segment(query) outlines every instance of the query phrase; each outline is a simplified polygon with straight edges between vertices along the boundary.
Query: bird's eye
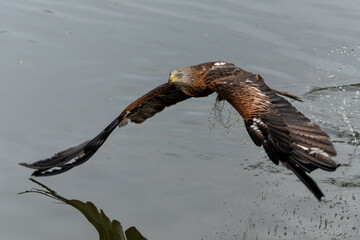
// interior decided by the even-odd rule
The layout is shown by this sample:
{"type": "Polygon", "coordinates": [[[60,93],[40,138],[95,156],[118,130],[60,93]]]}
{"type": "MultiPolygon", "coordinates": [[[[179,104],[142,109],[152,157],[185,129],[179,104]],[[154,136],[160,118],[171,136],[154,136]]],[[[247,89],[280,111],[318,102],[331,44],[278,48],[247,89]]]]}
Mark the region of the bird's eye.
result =
{"type": "Polygon", "coordinates": [[[177,76],[177,78],[182,78],[183,77],[183,73],[178,73],[177,76]]]}

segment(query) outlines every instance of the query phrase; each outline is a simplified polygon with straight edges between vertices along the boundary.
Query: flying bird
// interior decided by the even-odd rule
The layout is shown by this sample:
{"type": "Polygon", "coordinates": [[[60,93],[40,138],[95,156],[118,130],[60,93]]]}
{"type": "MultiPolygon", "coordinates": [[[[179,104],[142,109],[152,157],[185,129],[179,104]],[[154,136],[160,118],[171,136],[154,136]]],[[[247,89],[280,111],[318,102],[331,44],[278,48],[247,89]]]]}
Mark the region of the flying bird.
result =
{"type": "Polygon", "coordinates": [[[299,101],[299,98],[287,92],[272,89],[266,84],[260,75],[245,71],[231,63],[220,61],[208,62],[171,71],[168,82],[157,87],[139,98],[126,107],[117,118],[110,123],[105,129],[94,138],[79,145],[57,153],[53,157],[30,164],[20,162],[20,165],[30,168],[35,169],[33,176],[49,176],[59,174],[83,163],[93,156],[106,140],[111,133],[117,126],[124,127],[129,121],[139,124],[170,106],[190,98],[205,97],[215,92],[219,101],[225,100],[231,104],[243,118],[246,129],[250,137],[257,146],[263,146],[270,160],[277,165],[281,162],[284,166],[292,171],[306,186],[315,196],[319,201],[324,195],[313,179],[307,174],[318,168],[328,171],[333,171],[340,165],[331,160],[337,153],[327,134],[316,124],[312,122],[280,95],[299,101]]]}

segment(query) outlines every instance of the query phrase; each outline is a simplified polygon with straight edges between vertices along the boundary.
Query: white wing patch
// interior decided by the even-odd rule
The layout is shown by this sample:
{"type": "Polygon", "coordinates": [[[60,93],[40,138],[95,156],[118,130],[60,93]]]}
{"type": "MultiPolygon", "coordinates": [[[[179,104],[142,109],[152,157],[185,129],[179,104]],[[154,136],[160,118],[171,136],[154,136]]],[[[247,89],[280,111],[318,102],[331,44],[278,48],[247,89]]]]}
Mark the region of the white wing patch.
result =
{"type": "Polygon", "coordinates": [[[310,149],[304,146],[299,144],[294,144],[301,148],[305,151],[309,150],[310,149]]]}
{"type": "Polygon", "coordinates": [[[256,117],[253,119],[254,122],[259,123],[263,123],[261,119],[256,117]]]}
{"type": "Polygon", "coordinates": [[[312,150],[308,153],[311,155],[313,155],[318,154],[323,155],[327,157],[330,157],[327,153],[323,151],[323,150],[316,147],[313,147],[309,149],[312,150]]]}
{"type": "Polygon", "coordinates": [[[309,148],[299,144],[294,144],[296,145],[305,151],[310,155],[314,155],[317,154],[322,155],[326,157],[331,157],[326,152],[321,149],[317,148],[318,147],[313,147],[309,148]]]}
{"type": "Polygon", "coordinates": [[[128,121],[127,117],[126,119],[125,117],[118,125],[119,128],[124,126],[127,125],[128,121]]]}
{"type": "Polygon", "coordinates": [[[259,118],[256,117],[252,119],[252,123],[248,128],[251,137],[257,146],[262,146],[265,139],[265,138],[263,134],[263,130],[261,129],[266,128],[266,127],[263,121],[259,118]]]}
{"type": "Polygon", "coordinates": [[[216,62],[213,64],[216,66],[221,66],[226,64],[226,62],[220,61],[216,62]]]}
{"type": "Polygon", "coordinates": [[[256,122],[252,122],[254,123],[249,127],[252,128],[254,131],[258,131],[259,129],[259,128],[256,122]]]}
{"type": "Polygon", "coordinates": [[[218,61],[216,62],[215,62],[213,66],[212,65],[211,70],[213,70],[217,68],[221,67],[227,64],[227,63],[222,61],[218,61]]]}
{"type": "Polygon", "coordinates": [[[251,128],[255,131],[259,131],[260,129],[259,130],[259,125],[263,125],[264,124],[260,118],[255,117],[254,119],[253,117],[253,124],[249,127],[251,128]]]}

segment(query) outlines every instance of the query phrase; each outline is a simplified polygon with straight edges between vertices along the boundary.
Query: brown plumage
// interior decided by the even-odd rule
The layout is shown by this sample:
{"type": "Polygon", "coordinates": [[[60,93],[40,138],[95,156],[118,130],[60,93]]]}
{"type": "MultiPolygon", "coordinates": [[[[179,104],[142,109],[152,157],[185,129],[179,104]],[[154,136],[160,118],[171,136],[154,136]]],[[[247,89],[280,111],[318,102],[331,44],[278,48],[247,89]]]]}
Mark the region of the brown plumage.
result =
{"type": "Polygon", "coordinates": [[[220,61],[216,62],[210,62],[171,71],[169,82],[159,86],[133,102],[111,123],[99,134],[94,138],[79,145],[58,153],[52,157],[32,164],[20,163],[24,166],[35,169],[34,176],[49,176],[64,172],[87,161],[98,149],[117,126],[122,127],[129,121],[140,124],[165,108],[192,97],[204,97],[216,92],[219,100],[226,100],[237,110],[244,120],[247,131],[254,143],[258,146],[263,146],[268,156],[275,164],[282,163],[296,174],[299,178],[319,200],[324,196],[315,182],[306,174],[318,168],[328,171],[334,171],[339,165],[330,158],[336,156],[336,152],[326,133],[317,125],[313,123],[284,99],[281,95],[300,101],[298,97],[286,92],[272,89],[267,86],[260,75],[247,72],[230,63],[220,61]]]}

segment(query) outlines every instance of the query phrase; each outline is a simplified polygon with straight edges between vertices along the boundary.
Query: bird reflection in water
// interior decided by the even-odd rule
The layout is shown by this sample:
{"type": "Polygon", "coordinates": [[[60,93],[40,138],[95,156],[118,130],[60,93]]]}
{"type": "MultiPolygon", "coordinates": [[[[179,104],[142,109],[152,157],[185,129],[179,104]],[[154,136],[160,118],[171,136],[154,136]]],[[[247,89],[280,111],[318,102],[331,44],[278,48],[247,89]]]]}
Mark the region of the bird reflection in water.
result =
{"type": "Polygon", "coordinates": [[[74,199],[70,200],[63,197],[58,194],[53,190],[49,188],[43,184],[33,179],[28,179],[38,185],[43,189],[33,188],[30,190],[19,193],[19,194],[32,193],[36,193],[41,194],[71,206],[80,211],[89,222],[95,227],[99,234],[99,240],[146,240],[135,227],[131,227],[124,232],[122,227],[119,221],[115,220],[110,220],[100,208],[100,212],[95,205],[91,202],[84,202],[74,199]]]}

